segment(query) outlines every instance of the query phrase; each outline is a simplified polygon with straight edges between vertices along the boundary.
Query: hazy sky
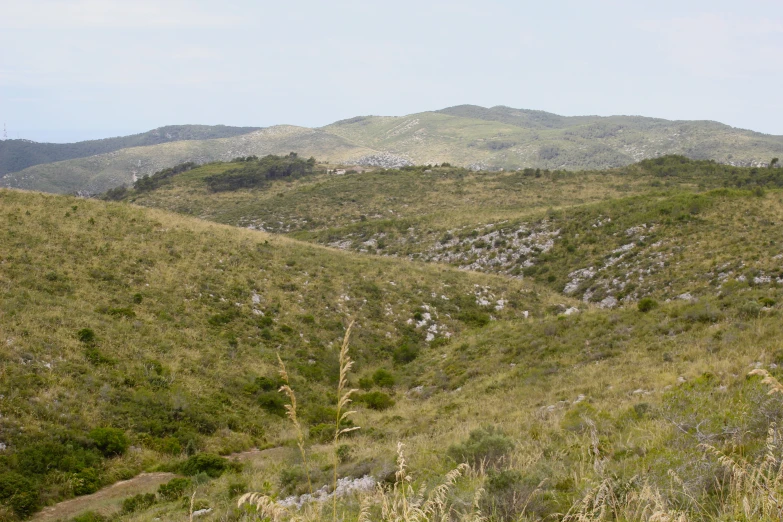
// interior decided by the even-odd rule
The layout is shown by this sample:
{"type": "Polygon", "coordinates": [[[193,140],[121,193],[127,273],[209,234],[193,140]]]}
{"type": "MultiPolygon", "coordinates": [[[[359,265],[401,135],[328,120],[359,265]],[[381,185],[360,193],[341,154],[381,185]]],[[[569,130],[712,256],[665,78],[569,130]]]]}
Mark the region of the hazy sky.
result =
{"type": "Polygon", "coordinates": [[[713,1],[469,1],[457,0],[331,1],[37,0],[0,0],[0,124],[7,123],[9,136],[45,141],[70,141],[138,132],[169,124],[193,123],[263,126],[283,123],[316,126],[362,114],[399,115],[463,104],[537,109],[568,115],[595,114],[635,114],[673,119],[708,119],[772,134],[783,134],[783,0],[713,1]]]}

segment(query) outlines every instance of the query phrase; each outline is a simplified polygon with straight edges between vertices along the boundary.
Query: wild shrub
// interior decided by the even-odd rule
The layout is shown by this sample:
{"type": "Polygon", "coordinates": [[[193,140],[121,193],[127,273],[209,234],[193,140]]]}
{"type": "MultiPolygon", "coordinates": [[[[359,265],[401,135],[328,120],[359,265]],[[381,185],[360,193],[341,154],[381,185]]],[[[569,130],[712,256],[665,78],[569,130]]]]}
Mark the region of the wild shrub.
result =
{"type": "Polygon", "coordinates": [[[258,394],[258,405],[271,414],[283,417],[286,413],[284,400],[278,391],[267,391],[258,394]]]}
{"type": "Polygon", "coordinates": [[[110,457],[122,455],[126,452],[130,444],[130,442],[124,431],[119,429],[106,427],[107,428],[96,428],[90,431],[89,436],[94,442],[99,451],[106,457],[110,457]]]}
{"type": "Polygon", "coordinates": [[[580,402],[569,409],[561,420],[560,425],[563,430],[580,433],[585,432],[595,420],[598,416],[599,412],[590,404],[586,402],[580,402]]]}
{"type": "Polygon", "coordinates": [[[101,487],[102,482],[98,471],[93,468],[85,468],[76,474],[73,478],[73,493],[78,496],[90,494],[96,492],[101,487]]]}
{"type": "Polygon", "coordinates": [[[393,359],[396,364],[404,365],[409,363],[416,359],[419,355],[419,351],[418,347],[404,343],[394,350],[393,355],[393,359]]]}
{"type": "Polygon", "coordinates": [[[145,494],[139,494],[123,499],[121,511],[122,514],[129,514],[151,507],[156,501],[156,496],[152,493],[145,494]]]}
{"type": "Polygon", "coordinates": [[[229,463],[227,459],[214,454],[206,453],[199,453],[188,458],[180,467],[180,471],[187,476],[193,476],[201,472],[205,473],[211,477],[216,478],[223,474],[229,467],[229,463]]]}
{"type": "Polygon", "coordinates": [[[457,315],[457,319],[469,326],[479,328],[487,325],[490,321],[490,314],[476,309],[471,310],[465,310],[457,315]]]}
{"type": "Polygon", "coordinates": [[[392,373],[382,368],[375,371],[372,376],[372,380],[374,384],[380,387],[392,387],[395,383],[395,379],[392,373]]]}
{"type": "Polygon", "coordinates": [[[178,478],[173,479],[166,483],[159,486],[158,490],[158,494],[163,500],[172,501],[177,500],[183,497],[187,489],[191,487],[191,480],[187,478],[178,478]]]}
{"type": "Polygon", "coordinates": [[[20,518],[26,518],[36,511],[39,506],[39,492],[37,484],[21,474],[13,472],[0,473],[0,502],[3,502],[10,506],[16,516],[20,518]]]}
{"type": "Polygon", "coordinates": [[[523,514],[535,519],[543,519],[548,514],[554,511],[550,500],[546,498],[541,489],[543,483],[538,478],[524,475],[517,470],[510,469],[498,470],[490,469],[487,474],[484,487],[485,493],[481,498],[480,504],[484,513],[492,515],[492,520],[505,521],[513,521],[520,520],[523,514]]]}
{"type": "Polygon", "coordinates": [[[90,328],[82,328],[77,333],[77,337],[79,341],[86,344],[90,344],[94,342],[96,337],[94,331],[90,328]]]}
{"type": "Polygon", "coordinates": [[[395,402],[388,394],[380,391],[374,391],[357,396],[355,401],[364,403],[368,408],[380,411],[385,410],[394,406],[395,402]]]}
{"type": "Polygon", "coordinates": [[[100,464],[101,456],[95,449],[87,447],[90,443],[86,441],[68,440],[64,443],[57,440],[34,443],[21,450],[17,455],[17,469],[24,474],[42,475],[55,470],[76,473],[86,468],[95,467],[100,464]]]}
{"type": "Polygon", "coordinates": [[[18,518],[23,519],[30,517],[38,508],[40,503],[38,491],[23,491],[12,496],[8,499],[8,503],[14,513],[18,518]]]}
{"type": "Polygon", "coordinates": [[[489,468],[497,468],[514,447],[513,441],[503,432],[493,426],[487,426],[472,431],[466,441],[449,447],[447,453],[454,461],[465,463],[473,467],[483,466],[489,468]]]}
{"type": "Polygon", "coordinates": [[[658,303],[653,298],[645,297],[638,302],[637,306],[639,311],[645,313],[650,311],[657,307],[658,303]]]}
{"type": "Polygon", "coordinates": [[[319,443],[327,443],[334,437],[335,427],[333,423],[321,423],[310,427],[308,431],[310,440],[319,443]]]}

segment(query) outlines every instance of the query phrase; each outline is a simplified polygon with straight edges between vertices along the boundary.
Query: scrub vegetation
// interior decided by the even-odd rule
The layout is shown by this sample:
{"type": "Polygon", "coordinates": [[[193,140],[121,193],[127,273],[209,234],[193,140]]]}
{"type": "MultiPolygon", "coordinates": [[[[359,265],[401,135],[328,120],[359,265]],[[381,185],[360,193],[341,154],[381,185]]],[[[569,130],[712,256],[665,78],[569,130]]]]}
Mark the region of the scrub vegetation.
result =
{"type": "Polygon", "coordinates": [[[781,245],[776,233],[783,219],[782,169],[727,166],[674,156],[607,171],[524,170],[517,172],[474,172],[446,165],[333,175],[322,165],[288,155],[175,169],[100,201],[6,190],[0,196],[0,459],[0,521],[50,516],[42,509],[75,496],[86,500],[75,520],[451,520],[528,521],[537,520],[779,520],[783,352],[781,245]],[[154,491],[140,489],[119,500],[89,503],[87,494],[144,472],[171,473],[154,491]],[[237,177],[259,182],[215,191],[208,180],[237,177]],[[277,164],[293,165],[292,175],[268,175],[277,164]]]}

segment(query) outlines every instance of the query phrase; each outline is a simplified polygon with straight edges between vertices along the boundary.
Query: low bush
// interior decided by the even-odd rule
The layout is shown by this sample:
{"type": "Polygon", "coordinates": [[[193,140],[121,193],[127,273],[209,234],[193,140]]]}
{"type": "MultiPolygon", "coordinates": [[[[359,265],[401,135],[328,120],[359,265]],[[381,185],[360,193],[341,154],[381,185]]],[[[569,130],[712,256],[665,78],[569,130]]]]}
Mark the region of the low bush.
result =
{"type": "Polygon", "coordinates": [[[382,368],[375,371],[372,376],[372,380],[374,384],[380,387],[390,387],[394,386],[395,382],[394,376],[390,372],[382,368]]]}
{"type": "Polygon", "coordinates": [[[388,394],[378,391],[371,392],[356,396],[356,401],[364,403],[368,408],[380,411],[385,410],[394,406],[395,402],[388,394]]]}
{"type": "Polygon", "coordinates": [[[175,478],[164,484],[160,485],[158,489],[158,494],[163,500],[172,501],[180,499],[185,495],[185,491],[191,486],[191,480],[187,478],[175,478]]]}
{"type": "Polygon", "coordinates": [[[645,313],[657,307],[659,303],[651,298],[647,297],[640,300],[637,305],[639,311],[645,313]]]}
{"type": "Polygon", "coordinates": [[[110,428],[96,428],[89,432],[89,436],[95,443],[96,446],[105,457],[110,457],[122,455],[126,452],[130,444],[130,442],[124,431],[116,428],[110,428]]]}
{"type": "Polygon", "coordinates": [[[205,453],[200,453],[190,457],[180,466],[180,470],[184,475],[193,476],[203,472],[213,478],[219,477],[225,470],[229,468],[229,464],[228,460],[215,454],[205,453]]]}
{"type": "Polygon", "coordinates": [[[447,454],[457,462],[464,462],[475,467],[483,466],[490,468],[497,468],[514,447],[512,440],[501,431],[493,426],[487,426],[472,431],[465,442],[449,447],[447,454]]]}
{"type": "Polygon", "coordinates": [[[153,505],[156,501],[156,495],[152,493],[148,493],[146,494],[138,494],[123,500],[121,511],[122,514],[130,514],[147,508],[153,505]]]}
{"type": "Polygon", "coordinates": [[[417,358],[419,354],[419,349],[406,343],[407,344],[403,344],[393,351],[393,355],[394,363],[402,365],[407,364],[411,362],[417,358]]]}

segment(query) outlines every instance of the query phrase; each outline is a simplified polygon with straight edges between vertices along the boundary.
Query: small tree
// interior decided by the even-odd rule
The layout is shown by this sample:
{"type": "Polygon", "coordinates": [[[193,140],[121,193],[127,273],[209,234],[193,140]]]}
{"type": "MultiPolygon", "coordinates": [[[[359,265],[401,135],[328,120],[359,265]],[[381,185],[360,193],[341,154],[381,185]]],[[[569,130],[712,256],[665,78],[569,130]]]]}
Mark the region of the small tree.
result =
{"type": "Polygon", "coordinates": [[[769,164],[769,168],[773,168],[778,164],[779,160],[779,158],[775,157],[773,158],[772,158],[769,164]]]}

